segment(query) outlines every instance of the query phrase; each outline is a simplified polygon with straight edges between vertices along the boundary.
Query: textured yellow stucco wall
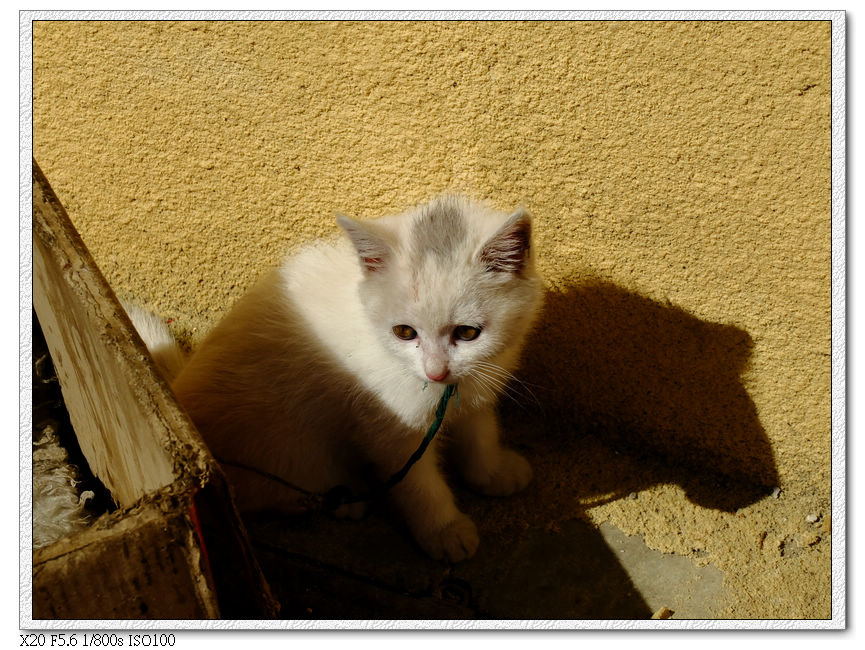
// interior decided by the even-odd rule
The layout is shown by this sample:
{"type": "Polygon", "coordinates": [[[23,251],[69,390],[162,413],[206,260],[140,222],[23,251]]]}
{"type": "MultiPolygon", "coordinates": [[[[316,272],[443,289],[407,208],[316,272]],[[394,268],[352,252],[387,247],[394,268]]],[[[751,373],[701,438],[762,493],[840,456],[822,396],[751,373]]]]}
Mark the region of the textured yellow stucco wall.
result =
{"type": "MultiPolygon", "coordinates": [[[[562,414],[573,432],[599,432],[621,446],[653,450],[689,467],[720,470],[735,480],[783,487],[789,510],[752,510],[756,531],[697,512],[672,522],[646,515],[646,503],[602,505],[589,514],[642,534],[656,547],[688,553],[680,541],[666,539],[663,526],[703,532],[729,528],[753,547],[746,558],[716,550],[713,557],[727,568],[750,563],[755,572],[732,584],[753,597],[731,604],[731,615],[818,616],[828,611],[828,548],[782,566],[761,555],[766,537],[806,534],[765,523],[829,509],[830,456],[830,22],[646,22],[259,22],[38,22],[34,24],[34,154],[117,293],[134,298],[173,319],[180,333],[196,340],[262,272],[297,244],[335,231],[334,212],[368,218],[407,207],[444,191],[462,191],[506,209],[522,203],[535,215],[539,264],[549,289],[546,312],[527,352],[523,375],[546,411],[562,414]],[[782,592],[794,575],[810,575],[809,596],[769,606],[754,587],[757,575],[782,592]]],[[[650,498],[683,500],[678,488],[659,487],[650,498]]],[[[699,486],[684,489],[699,504],[699,486]]]]}

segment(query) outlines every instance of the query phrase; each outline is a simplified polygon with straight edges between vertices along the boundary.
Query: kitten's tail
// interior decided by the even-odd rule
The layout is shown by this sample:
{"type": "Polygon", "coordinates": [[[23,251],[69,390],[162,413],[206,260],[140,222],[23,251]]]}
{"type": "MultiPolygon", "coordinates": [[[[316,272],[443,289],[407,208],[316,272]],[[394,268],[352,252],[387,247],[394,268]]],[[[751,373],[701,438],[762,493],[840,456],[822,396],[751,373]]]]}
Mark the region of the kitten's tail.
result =
{"type": "Polygon", "coordinates": [[[179,373],[186,362],[186,355],[172,334],[164,321],[154,313],[125,301],[121,301],[123,306],[150,353],[157,367],[165,379],[170,383],[179,373]]]}

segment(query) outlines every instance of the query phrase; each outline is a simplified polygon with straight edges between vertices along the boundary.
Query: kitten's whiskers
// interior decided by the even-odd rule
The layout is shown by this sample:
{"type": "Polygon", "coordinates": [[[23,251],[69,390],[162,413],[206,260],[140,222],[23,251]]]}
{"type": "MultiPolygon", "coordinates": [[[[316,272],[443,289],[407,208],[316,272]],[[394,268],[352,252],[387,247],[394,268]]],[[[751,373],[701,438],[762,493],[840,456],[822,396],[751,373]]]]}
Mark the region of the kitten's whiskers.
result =
{"type": "Polygon", "coordinates": [[[503,394],[508,395],[514,402],[519,403],[516,397],[529,399],[540,407],[540,402],[527,383],[517,378],[515,375],[499,365],[484,361],[477,361],[476,365],[479,372],[483,372],[486,377],[493,383],[498,385],[503,394]],[[520,389],[513,385],[512,382],[518,385],[520,389]]]}

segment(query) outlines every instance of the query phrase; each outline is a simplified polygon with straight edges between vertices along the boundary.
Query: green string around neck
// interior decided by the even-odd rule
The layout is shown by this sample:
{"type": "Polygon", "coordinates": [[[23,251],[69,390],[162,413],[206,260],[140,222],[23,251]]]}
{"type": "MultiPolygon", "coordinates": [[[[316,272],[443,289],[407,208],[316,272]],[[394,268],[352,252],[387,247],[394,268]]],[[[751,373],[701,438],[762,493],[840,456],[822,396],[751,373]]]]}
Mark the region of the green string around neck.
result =
{"type": "Polygon", "coordinates": [[[383,493],[404,478],[413,465],[419,460],[438,431],[442,424],[446,411],[448,403],[452,396],[456,394],[456,404],[458,407],[459,401],[459,396],[456,384],[450,384],[446,386],[443,394],[439,401],[435,414],[435,418],[419,447],[412,455],[401,469],[390,477],[380,488],[383,493]]]}

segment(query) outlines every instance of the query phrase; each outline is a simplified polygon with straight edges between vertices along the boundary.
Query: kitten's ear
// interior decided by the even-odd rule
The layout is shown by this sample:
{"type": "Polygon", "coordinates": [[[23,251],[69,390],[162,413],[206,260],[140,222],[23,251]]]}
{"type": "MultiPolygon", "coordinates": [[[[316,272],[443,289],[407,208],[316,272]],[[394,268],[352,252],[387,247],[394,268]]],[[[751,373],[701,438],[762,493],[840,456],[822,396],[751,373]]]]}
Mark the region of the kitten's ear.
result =
{"type": "Polygon", "coordinates": [[[527,211],[521,207],[515,211],[483,247],[480,254],[480,259],[488,271],[517,273],[523,270],[529,258],[531,242],[531,218],[527,211]]]}
{"type": "Polygon", "coordinates": [[[355,247],[365,271],[373,272],[382,270],[386,267],[392,254],[392,249],[381,235],[374,232],[368,226],[343,215],[337,215],[337,223],[347,234],[355,247]]]}

